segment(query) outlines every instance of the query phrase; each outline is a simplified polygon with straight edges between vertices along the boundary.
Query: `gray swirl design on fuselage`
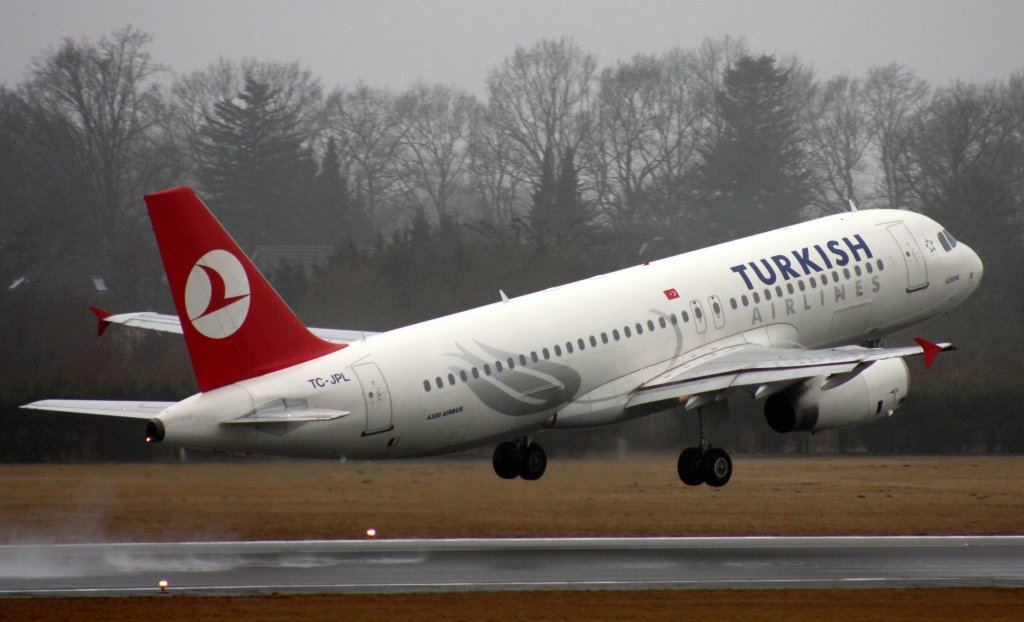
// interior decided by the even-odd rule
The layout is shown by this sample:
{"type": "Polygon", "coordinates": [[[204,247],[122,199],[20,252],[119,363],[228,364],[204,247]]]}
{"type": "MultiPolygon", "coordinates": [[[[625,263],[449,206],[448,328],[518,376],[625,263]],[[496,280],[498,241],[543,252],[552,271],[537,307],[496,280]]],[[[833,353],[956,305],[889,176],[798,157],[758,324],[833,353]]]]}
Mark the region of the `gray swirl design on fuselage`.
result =
{"type": "Polygon", "coordinates": [[[518,354],[501,350],[478,342],[474,343],[491,358],[487,360],[472,353],[460,344],[456,344],[460,351],[450,355],[463,361],[471,368],[451,367],[450,372],[457,374],[464,371],[469,375],[473,366],[479,370],[479,378],[468,377],[467,386],[485,405],[497,412],[512,416],[530,415],[552,409],[570,401],[575,397],[581,385],[581,376],[570,367],[542,359],[522,365],[518,354]],[[491,375],[484,374],[484,364],[491,368],[491,375]],[[507,363],[510,357],[516,365],[511,369],[507,363]],[[501,361],[502,370],[497,372],[496,361],[501,361]]]}

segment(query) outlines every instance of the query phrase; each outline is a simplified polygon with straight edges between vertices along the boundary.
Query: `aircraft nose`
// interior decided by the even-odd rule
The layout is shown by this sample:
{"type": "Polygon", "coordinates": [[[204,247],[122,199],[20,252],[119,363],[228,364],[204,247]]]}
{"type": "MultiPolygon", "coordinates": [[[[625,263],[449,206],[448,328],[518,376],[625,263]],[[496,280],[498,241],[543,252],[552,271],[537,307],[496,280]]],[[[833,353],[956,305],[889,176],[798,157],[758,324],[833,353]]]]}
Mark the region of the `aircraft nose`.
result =
{"type": "Polygon", "coordinates": [[[964,249],[968,251],[968,276],[969,282],[973,287],[977,287],[980,284],[983,274],[984,267],[981,259],[974,250],[968,247],[964,249]]]}

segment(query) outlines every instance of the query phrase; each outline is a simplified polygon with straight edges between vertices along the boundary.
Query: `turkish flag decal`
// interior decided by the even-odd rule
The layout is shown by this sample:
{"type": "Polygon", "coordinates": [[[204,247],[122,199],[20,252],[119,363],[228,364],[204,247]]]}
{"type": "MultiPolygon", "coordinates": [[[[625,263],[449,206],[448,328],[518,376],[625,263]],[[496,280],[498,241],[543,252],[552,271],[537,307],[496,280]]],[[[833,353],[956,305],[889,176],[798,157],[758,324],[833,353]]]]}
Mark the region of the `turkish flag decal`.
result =
{"type": "Polygon", "coordinates": [[[678,299],[680,296],[676,289],[672,288],[670,289],[664,290],[664,294],[668,300],[678,299]]]}

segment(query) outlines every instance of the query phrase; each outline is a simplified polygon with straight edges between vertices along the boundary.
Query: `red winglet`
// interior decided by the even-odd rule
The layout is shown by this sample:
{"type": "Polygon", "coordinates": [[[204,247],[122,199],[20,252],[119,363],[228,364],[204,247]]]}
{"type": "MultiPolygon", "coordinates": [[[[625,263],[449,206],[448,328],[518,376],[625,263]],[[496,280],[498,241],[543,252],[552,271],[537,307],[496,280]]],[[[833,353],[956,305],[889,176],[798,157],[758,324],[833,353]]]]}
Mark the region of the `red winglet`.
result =
{"type": "Polygon", "coordinates": [[[89,307],[90,311],[96,315],[98,319],[98,323],[97,336],[102,336],[110,323],[105,320],[113,314],[105,310],[95,306],[89,307]]]}
{"type": "Polygon", "coordinates": [[[926,369],[931,369],[934,360],[939,352],[943,351],[943,348],[938,345],[916,336],[915,341],[922,347],[926,369]]]}

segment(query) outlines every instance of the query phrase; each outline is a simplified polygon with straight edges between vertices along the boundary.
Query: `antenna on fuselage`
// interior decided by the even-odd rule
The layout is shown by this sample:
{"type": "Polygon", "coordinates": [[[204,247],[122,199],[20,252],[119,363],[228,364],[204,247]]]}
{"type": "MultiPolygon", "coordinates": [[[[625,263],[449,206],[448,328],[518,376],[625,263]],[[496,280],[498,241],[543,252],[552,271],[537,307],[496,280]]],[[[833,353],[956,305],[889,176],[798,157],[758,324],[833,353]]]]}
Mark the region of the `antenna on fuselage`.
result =
{"type": "Polygon", "coordinates": [[[856,204],[853,199],[854,198],[848,198],[848,202],[849,206],[851,212],[855,212],[858,211],[857,205],[856,204]]]}

